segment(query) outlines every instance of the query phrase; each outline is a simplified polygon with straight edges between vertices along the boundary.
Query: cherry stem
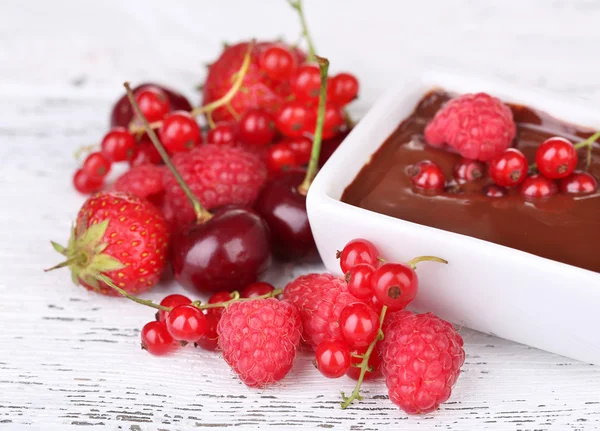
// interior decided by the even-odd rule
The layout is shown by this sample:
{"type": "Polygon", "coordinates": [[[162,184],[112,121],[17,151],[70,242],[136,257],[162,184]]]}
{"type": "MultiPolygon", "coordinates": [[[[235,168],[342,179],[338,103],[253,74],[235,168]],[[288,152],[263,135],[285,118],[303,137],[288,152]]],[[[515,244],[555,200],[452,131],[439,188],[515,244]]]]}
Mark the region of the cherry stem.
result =
{"type": "Polygon", "coordinates": [[[434,256],[419,256],[412,259],[406,263],[409,266],[414,270],[416,269],[416,264],[421,262],[428,261],[432,261],[441,263],[448,264],[448,261],[444,259],[434,256]]]}
{"type": "MultiPolygon", "coordinates": [[[[600,137],[600,130],[586,139],[574,145],[574,149],[578,150],[582,148],[587,147],[587,167],[589,167],[591,160],[593,145],[600,137]]],[[[529,170],[537,169],[537,162],[529,165],[529,170]]]]}
{"type": "Polygon", "coordinates": [[[309,188],[317,173],[321,148],[323,127],[324,123],[326,99],[328,70],[329,66],[329,61],[325,58],[315,56],[319,66],[321,81],[316,126],[314,134],[313,143],[310,160],[305,178],[298,188],[298,192],[306,197],[309,188]]]}
{"type": "Polygon", "coordinates": [[[100,274],[95,277],[99,280],[103,282],[110,287],[115,290],[123,296],[137,303],[163,311],[171,311],[172,307],[167,307],[157,304],[150,300],[145,300],[129,294],[129,293],[115,285],[111,279],[107,276],[103,274],[100,274]]]}
{"type": "Polygon", "coordinates": [[[369,362],[370,357],[374,350],[378,341],[383,340],[384,336],[382,329],[383,323],[387,310],[387,306],[383,305],[379,319],[379,330],[377,335],[371,343],[366,351],[362,356],[362,361],[356,367],[360,369],[360,373],[354,389],[350,396],[347,398],[343,391],[341,394],[343,400],[341,403],[341,408],[344,409],[348,407],[355,399],[362,400],[362,396],[360,394],[360,388],[367,372],[372,372],[369,362]]]}
{"type": "Polygon", "coordinates": [[[200,203],[189,187],[185,182],[173,164],[163,145],[162,145],[153,129],[151,127],[138,104],[128,82],[124,82],[124,86],[126,90],[128,98],[135,112],[142,122],[145,131],[148,135],[152,143],[171,172],[177,181],[192,205],[197,218],[198,222],[201,223],[211,218],[212,214],[205,209],[200,203]]]}
{"type": "Polygon", "coordinates": [[[307,62],[311,62],[315,60],[316,54],[315,46],[309,32],[307,22],[302,4],[302,0],[288,0],[288,2],[292,8],[294,8],[298,13],[300,20],[302,30],[302,34],[306,40],[308,47],[307,62]]]}

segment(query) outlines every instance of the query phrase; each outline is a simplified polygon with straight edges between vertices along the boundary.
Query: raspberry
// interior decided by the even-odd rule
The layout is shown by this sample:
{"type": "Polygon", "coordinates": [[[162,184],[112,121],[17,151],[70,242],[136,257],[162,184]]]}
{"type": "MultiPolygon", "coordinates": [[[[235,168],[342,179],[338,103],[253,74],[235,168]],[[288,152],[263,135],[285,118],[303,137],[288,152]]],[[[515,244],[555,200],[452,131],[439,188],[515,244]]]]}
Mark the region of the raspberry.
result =
{"type": "Polygon", "coordinates": [[[300,340],[301,332],[301,323],[298,311],[294,306],[284,301],[280,301],[274,298],[235,302],[228,306],[223,313],[217,328],[219,339],[219,344],[225,360],[246,385],[252,387],[263,387],[284,378],[291,369],[300,340]]]}
{"type": "Polygon", "coordinates": [[[362,302],[348,292],[347,284],[342,278],[337,278],[330,274],[310,274],[298,277],[284,288],[283,298],[297,307],[300,312],[303,329],[303,340],[315,349],[323,340],[341,340],[339,318],[342,311],[349,303],[362,302]]]}
{"type": "MultiPolygon", "coordinates": [[[[244,206],[251,206],[259,193],[267,177],[267,169],[257,156],[243,149],[210,144],[201,146],[185,153],[178,153],[173,156],[172,160],[177,170],[205,208],[210,209],[230,204],[236,204],[244,206]]],[[[178,224],[183,226],[194,221],[195,215],[192,206],[174,177],[170,172],[166,172],[163,181],[166,193],[166,199],[170,208],[176,215],[178,224]]]]}
{"type": "Polygon", "coordinates": [[[431,313],[417,314],[407,311],[401,311],[391,314],[384,324],[385,337],[381,344],[382,367],[391,400],[408,414],[431,413],[450,397],[451,390],[458,377],[465,358],[463,347],[463,340],[450,323],[439,318],[431,313]]]}
{"type": "Polygon", "coordinates": [[[134,195],[154,201],[153,197],[158,197],[164,192],[163,177],[166,170],[164,166],[150,165],[141,165],[133,167],[118,178],[114,184],[113,189],[116,191],[130,193],[134,195]]]}
{"type": "Polygon", "coordinates": [[[441,108],[425,128],[425,138],[430,145],[438,147],[447,144],[453,148],[465,158],[483,161],[487,161],[497,156],[510,146],[516,134],[516,126],[510,108],[498,99],[485,93],[467,94],[452,99],[441,108]]]}

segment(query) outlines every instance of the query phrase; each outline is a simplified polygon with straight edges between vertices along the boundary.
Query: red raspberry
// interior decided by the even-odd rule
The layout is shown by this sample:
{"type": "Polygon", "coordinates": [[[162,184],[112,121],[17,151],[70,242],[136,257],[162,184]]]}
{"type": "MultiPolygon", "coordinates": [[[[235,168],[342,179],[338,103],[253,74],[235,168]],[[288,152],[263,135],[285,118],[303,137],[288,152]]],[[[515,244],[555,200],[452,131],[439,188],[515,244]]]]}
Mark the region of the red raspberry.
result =
{"type": "Polygon", "coordinates": [[[450,397],[452,388],[458,377],[465,358],[463,340],[450,323],[439,318],[431,313],[417,314],[407,311],[402,311],[391,314],[384,324],[385,339],[381,342],[382,367],[391,400],[408,414],[431,413],[450,397]]]}
{"type": "Polygon", "coordinates": [[[516,126],[510,108],[498,99],[485,93],[467,94],[452,99],[441,108],[425,128],[425,137],[428,143],[437,147],[446,144],[453,148],[465,158],[483,161],[487,161],[497,156],[510,146],[516,134],[516,126]]]}
{"type": "Polygon", "coordinates": [[[132,168],[120,176],[114,184],[113,189],[116,191],[130,193],[139,197],[147,198],[156,204],[160,199],[160,195],[164,192],[163,177],[166,170],[165,166],[149,165],[139,165],[132,168]]]}
{"type": "MultiPolygon", "coordinates": [[[[258,156],[243,149],[209,144],[198,147],[186,153],[178,153],[173,156],[172,160],[177,170],[205,208],[210,209],[230,204],[237,204],[243,206],[251,206],[256,199],[267,177],[267,170],[263,163],[258,156]]],[[[168,205],[176,215],[178,224],[183,225],[194,221],[195,215],[192,206],[174,177],[170,172],[165,172],[164,183],[168,205]]]]}
{"type": "Polygon", "coordinates": [[[348,292],[347,283],[342,279],[329,274],[310,274],[298,277],[284,288],[283,298],[297,307],[300,312],[303,328],[303,340],[315,349],[323,340],[341,340],[339,321],[342,310],[348,305],[355,302],[362,302],[348,292]]]}
{"type": "Polygon", "coordinates": [[[272,298],[235,302],[228,306],[223,313],[217,328],[219,343],[224,359],[247,386],[254,387],[262,387],[283,379],[291,369],[300,340],[301,332],[301,323],[298,311],[292,304],[272,298]]]}

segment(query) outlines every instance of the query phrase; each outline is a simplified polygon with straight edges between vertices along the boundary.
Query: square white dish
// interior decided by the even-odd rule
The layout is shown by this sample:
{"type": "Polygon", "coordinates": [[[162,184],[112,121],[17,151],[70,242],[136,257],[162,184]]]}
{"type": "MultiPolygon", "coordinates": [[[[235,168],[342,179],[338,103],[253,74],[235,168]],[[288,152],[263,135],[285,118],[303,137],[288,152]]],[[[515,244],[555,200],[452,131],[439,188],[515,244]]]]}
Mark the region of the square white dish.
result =
{"type": "Polygon", "coordinates": [[[422,263],[417,270],[420,283],[419,293],[411,308],[421,311],[430,311],[454,323],[579,360],[600,365],[600,274],[478,239],[421,225],[380,214],[341,202],[341,195],[365,164],[403,120],[408,117],[426,92],[437,87],[457,93],[487,92],[505,101],[523,104],[546,112],[562,120],[585,126],[600,128],[600,110],[566,98],[515,87],[505,82],[443,71],[429,71],[402,82],[387,92],[357,125],[325,165],[311,186],[307,199],[307,209],[312,230],[320,254],[327,269],[335,274],[342,274],[335,253],[353,238],[363,237],[373,241],[387,260],[406,261],[418,255],[436,255],[448,260],[450,264],[422,263]]]}

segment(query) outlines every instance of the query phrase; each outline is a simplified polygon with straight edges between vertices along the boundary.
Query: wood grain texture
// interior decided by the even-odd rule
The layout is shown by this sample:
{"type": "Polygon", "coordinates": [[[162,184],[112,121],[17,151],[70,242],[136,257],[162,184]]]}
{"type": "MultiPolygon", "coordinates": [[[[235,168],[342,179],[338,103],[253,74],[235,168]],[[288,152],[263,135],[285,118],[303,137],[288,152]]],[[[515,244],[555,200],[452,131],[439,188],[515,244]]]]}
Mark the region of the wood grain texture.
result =
{"type": "MultiPolygon", "coordinates": [[[[71,221],[83,199],[71,189],[70,178],[77,164],[71,156],[77,147],[97,141],[106,129],[109,104],[120,93],[122,80],[142,81],[150,78],[170,83],[199,101],[192,88],[203,78],[202,63],[214,57],[221,39],[234,40],[250,36],[295,38],[296,22],[283,1],[247,2],[230,0],[217,2],[182,1],[172,5],[156,1],[53,2],[4,0],[0,6],[0,315],[0,429],[76,429],[169,430],[225,428],[239,429],[464,430],[592,430],[600,428],[600,368],[462,328],[468,358],[451,400],[433,415],[409,418],[388,401],[383,381],[365,384],[365,400],[343,412],[339,407],[339,391],[353,387],[351,379],[325,380],[313,368],[309,353],[301,354],[291,374],[280,385],[264,390],[249,390],[236,379],[219,355],[187,348],[168,358],[155,358],[139,349],[139,328],[152,318],[152,311],[120,299],[103,298],[72,286],[65,270],[44,275],[42,269],[58,261],[47,240],[66,241],[71,221]]],[[[321,52],[332,59],[332,70],[356,70],[363,83],[362,99],[352,108],[360,116],[386,87],[415,68],[434,64],[476,70],[519,83],[568,94],[597,105],[600,94],[597,48],[600,43],[600,3],[596,1],[470,1],[376,2],[307,0],[309,20],[321,52]]],[[[275,267],[269,277],[279,285],[301,273],[321,269],[319,264],[275,267]]],[[[167,282],[146,296],[157,300],[179,287],[167,282]]]]}

